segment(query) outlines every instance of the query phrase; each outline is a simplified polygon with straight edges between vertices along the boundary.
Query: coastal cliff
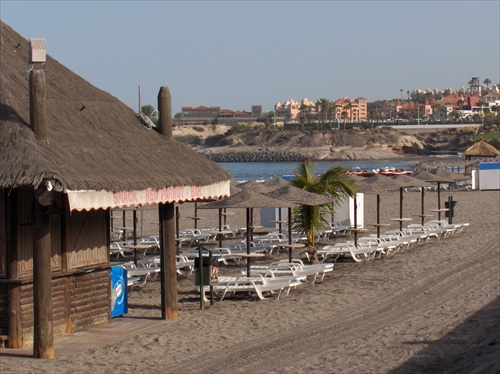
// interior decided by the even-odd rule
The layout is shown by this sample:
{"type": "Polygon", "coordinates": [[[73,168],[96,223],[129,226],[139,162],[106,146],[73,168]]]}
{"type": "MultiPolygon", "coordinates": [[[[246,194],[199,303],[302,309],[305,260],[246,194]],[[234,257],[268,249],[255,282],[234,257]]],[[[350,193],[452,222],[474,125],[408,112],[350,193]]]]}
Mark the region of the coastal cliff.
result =
{"type": "Polygon", "coordinates": [[[443,153],[456,153],[464,150],[472,143],[476,133],[474,129],[457,130],[453,129],[408,131],[402,132],[389,127],[383,127],[367,130],[338,130],[328,129],[306,130],[295,130],[275,129],[258,126],[238,132],[230,131],[230,127],[219,125],[183,125],[174,127],[174,135],[177,140],[190,144],[195,150],[210,160],[218,162],[261,162],[302,161],[307,159],[328,161],[341,160],[395,159],[410,156],[429,155],[443,153]]]}

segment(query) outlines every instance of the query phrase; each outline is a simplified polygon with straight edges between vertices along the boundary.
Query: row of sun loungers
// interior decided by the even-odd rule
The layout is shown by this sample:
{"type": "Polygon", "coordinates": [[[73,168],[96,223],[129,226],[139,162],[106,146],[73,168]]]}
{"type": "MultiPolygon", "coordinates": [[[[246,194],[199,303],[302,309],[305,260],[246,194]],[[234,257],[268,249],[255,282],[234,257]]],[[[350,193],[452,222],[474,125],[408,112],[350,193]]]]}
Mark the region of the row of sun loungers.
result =
{"type": "Polygon", "coordinates": [[[401,231],[397,230],[389,231],[377,237],[374,235],[359,238],[356,245],[351,241],[325,246],[318,250],[318,255],[323,261],[330,260],[334,261],[343,256],[350,256],[355,262],[361,262],[376,258],[380,258],[383,255],[389,256],[410,248],[415,245],[422,245],[426,243],[431,239],[444,239],[454,235],[462,231],[469,223],[450,224],[445,220],[433,220],[427,222],[423,225],[413,224],[409,225],[401,231]]]}

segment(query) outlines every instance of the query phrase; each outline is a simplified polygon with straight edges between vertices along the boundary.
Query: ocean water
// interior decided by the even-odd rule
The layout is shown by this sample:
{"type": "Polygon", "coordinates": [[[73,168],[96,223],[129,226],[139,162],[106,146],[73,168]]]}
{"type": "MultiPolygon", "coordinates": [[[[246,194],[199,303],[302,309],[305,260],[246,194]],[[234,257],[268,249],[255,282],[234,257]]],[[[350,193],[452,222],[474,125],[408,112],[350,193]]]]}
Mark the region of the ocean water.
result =
{"type": "MultiPolygon", "coordinates": [[[[285,175],[293,175],[300,162],[220,162],[219,164],[227,169],[231,174],[234,180],[240,181],[255,180],[266,180],[271,178],[282,177],[285,175]]],[[[315,170],[320,173],[323,172],[332,165],[336,165],[341,166],[347,169],[352,169],[357,168],[370,170],[383,168],[385,167],[404,168],[412,170],[417,161],[413,160],[366,160],[364,161],[321,161],[315,162],[315,170]]]]}

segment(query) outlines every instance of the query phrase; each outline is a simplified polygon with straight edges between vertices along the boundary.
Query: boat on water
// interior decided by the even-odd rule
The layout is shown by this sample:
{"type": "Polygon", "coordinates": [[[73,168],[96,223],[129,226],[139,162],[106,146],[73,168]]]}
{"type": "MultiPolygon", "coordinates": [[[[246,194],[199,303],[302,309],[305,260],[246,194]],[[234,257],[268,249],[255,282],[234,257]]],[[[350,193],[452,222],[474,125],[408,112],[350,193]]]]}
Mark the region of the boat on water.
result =
{"type": "Polygon", "coordinates": [[[361,176],[364,177],[369,177],[378,174],[387,176],[406,175],[412,175],[413,171],[408,170],[404,168],[385,167],[385,168],[370,170],[358,168],[348,169],[345,174],[361,176]]]}

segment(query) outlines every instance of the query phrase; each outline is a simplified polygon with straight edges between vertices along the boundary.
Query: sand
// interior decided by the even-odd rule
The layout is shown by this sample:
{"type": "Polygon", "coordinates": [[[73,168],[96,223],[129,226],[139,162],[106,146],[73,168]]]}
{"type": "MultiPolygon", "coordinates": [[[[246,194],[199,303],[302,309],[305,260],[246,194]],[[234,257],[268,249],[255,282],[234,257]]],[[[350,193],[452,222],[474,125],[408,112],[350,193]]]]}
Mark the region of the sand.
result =
{"type": "MultiPolygon", "coordinates": [[[[442,202],[452,195],[456,203],[454,222],[470,222],[470,226],[462,233],[440,241],[435,240],[396,255],[362,263],[345,260],[335,263],[333,272],[328,274],[322,283],[304,285],[278,300],[259,301],[249,297],[232,297],[200,310],[192,275],[179,277],[179,317],[177,321],[159,321],[159,281],[151,281],[130,294],[127,317],[112,320],[110,334],[99,332],[93,338],[89,333],[56,339],[56,358],[52,360],[31,359],[31,349],[17,350],[0,349],[0,373],[110,373],[421,373],[500,373],[500,301],[500,250],[499,245],[500,191],[462,191],[454,190],[441,193],[442,202]],[[123,328],[121,339],[116,332],[118,328],[123,328]]],[[[399,215],[399,194],[382,195],[381,221],[386,222],[399,215]]],[[[416,192],[404,193],[404,216],[420,213],[420,194],[416,192]]],[[[375,223],[375,195],[365,195],[365,226],[375,223]]],[[[192,227],[193,204],[182,204],[181,227],[192,227]]],[[[437,193],[428,192],[425,199],[426,211],[437,207],[437,193]]],[[[227,221],[236,224],[244,225],[244,210],[234,211],[227,221]]],[[[204,212],[204,225],[216,224],[216,212],[204,212]]],[[[232,274],[242,271],[242,267],[220,267],[220,274],[232,274]]],[[[155,222],[156,211],[144,214],[144,221],[155,222]]],[[[154,224],[149,224],[147,230],[154,230],[154,224]]]]}

